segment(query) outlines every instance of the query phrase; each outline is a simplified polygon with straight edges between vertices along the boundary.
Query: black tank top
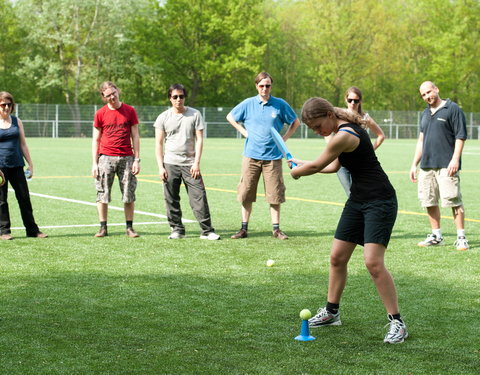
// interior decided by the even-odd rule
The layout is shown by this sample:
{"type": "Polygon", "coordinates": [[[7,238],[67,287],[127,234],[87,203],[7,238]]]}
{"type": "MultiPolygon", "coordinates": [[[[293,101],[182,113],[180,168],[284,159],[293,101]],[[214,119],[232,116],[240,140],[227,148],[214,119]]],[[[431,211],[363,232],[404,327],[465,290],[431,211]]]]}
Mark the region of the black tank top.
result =
{"type": "Polygon", "coordinates": [[[395,191],[388,178],[381,166],[375,154],[372,143],[368,134],[360,125],[352,124],[344,124],[339,127],[339,130],[345,127],[350,127],[356,132],[360,142],[358,146],[354,151],[341,153],[338,158],[342,166],[348,169],[352,178],[352,185],[350,191],[350,199],[357,201],[368,201],[389,199],[395,196],[395,191]]]}

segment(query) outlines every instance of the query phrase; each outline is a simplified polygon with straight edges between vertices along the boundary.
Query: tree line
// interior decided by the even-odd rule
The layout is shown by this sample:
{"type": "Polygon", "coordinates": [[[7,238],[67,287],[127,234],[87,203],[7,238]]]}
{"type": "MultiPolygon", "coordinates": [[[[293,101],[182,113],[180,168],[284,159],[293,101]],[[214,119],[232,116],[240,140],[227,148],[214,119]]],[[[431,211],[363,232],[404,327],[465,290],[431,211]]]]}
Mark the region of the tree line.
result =
{"type": "Polygon", "coordinates": [[[343,105],[343,92],[353,84],[363,90],[366,109],[417,110],[423,106],[417,89],[423,80],[433,80],[439,86],[441,95],[457,102],[467,111],[479,112],[479,94],[480,50],[478,46],[480,24],[480,1],[474,0],[162,0],[0,0],[0,22],[2,26],[0,48],[0,90],[10,91],[18,101],[26,103],[52,103],[87,104],[99,102],[97,87],[105,79],[115,81],[123,92],[122,99],[136,105],[166,105],[166,89],[171,83],[182,82],[189,90],[189,104],[193,106],[233,106],[246,97],[256,94],[252,81],[258,72],[266,70],[275,78],[273,95],[285,98],[293,107],[299,108],[309,96],[323,96],[336,105],[343,105]]]}

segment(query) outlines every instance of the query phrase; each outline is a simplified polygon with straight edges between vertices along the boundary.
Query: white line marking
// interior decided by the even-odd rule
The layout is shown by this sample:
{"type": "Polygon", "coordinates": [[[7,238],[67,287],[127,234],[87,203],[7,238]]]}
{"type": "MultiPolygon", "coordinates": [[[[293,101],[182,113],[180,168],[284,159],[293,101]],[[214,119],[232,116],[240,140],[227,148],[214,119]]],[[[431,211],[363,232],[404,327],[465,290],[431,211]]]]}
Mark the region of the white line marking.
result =
{"type": "MultiPolygon", "coordinates": [[[[72,199],[60,197],[37,193],[34,193],[30,191],[30,195],[39,197],[44,198],[58,200],[73,203],[81,204],[91,206],[97,206],[96,203],[72,199]]],[[[89,227],[98,226],[98,222],[97,224],[86,224],[50,226],[39,226],[42,228],[64,228],[85,227],[89,227]]],[[[137,214],[151,216],[164,219],[168,217],[164,215],[137,210],[133,211],[137,214]]],[[[165,221],[160,222],[135,222],[135,225],[141,225],[164,224],[169,224],[165,221]]],[[[120,211],[125,210],[121,207],[113,206],[109,205],[109,209],[120,211]]],[[[125,225],[125,223],[109,223],[108,226],[121,226],[125,225]]],[[[187,223],[194,223],[196,221],[182,218],[182,222],[187,223]]],[[[26,229],[23,227],[13,227],[10,229],[26,229]]],[[[7,189],[11,192],[15,191],[12,189],[7,189]]]]}
{"type": "MultiPolygon", "coordinates": [[[[98,227],[100,225],[97,223],[95,224],[86,224],[64,225],[58,225],[42,226],[38,226],[44,229],[51,229],[72,228],[94,227],[98,227]]],[[[138,225],[159,225],[170,224],[166,221],[162,221],[164,222],[136,222],[133,224],[138,225]]],[[[115,226],[125,226],[125,223],[108,223],[108,227],[115,226]]],[[[13,227],[10,229],[25,229],[25,227],[13,227]]]]}
{"type": "MultiPolygon", "coordinates": [[[[71,203],[75,203],[92,206],[97,206],[97,204],[92,202],[83,201],[72,199],[54,196],[37,193],[30,192],[30,195],[51,199],[69,202],[71,203]]],[[[136,210],[134,212],[138,214],[162,218],[168,218],[165,215],[136,210]]],[[[109,205],[109,209],[120,211],[125,209],[122,207],[113,206],[109,205]]],[[[196,221],[187,219],[183,219],[181,220],[187,223],[192,223],[196,221]]],[[[10,190],[14,191],[11,188],[10,190]]]]}

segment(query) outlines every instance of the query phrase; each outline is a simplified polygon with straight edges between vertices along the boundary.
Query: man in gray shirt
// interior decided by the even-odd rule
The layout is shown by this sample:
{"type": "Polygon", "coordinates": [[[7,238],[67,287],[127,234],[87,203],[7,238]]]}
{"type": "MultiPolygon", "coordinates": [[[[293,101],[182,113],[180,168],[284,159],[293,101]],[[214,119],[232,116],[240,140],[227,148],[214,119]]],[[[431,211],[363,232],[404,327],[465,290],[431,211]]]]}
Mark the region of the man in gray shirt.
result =
{"type": "Polygon", "coordinates": [[[203,147],[203,139],[204,123],[200,112],[184,104],[188,93],[182,84],[173,84],[168,91],[168,97],[171,103],[172,107],[160,114],[154,124],[156,137],[155,146],[156,156],[160,177],[164,183],[164,192],[168,219],[171,229],[170,239],[179,239],[185,237],[185,227],[182,222],[182,212],[180,204],[180,186],[183,181],[188,194],[190,205],[201,228],[200,239],[217,240],[221,237],[216,234],[212,226],[209,208],[204,184],[200,171],[200,163],[203,147]]]}

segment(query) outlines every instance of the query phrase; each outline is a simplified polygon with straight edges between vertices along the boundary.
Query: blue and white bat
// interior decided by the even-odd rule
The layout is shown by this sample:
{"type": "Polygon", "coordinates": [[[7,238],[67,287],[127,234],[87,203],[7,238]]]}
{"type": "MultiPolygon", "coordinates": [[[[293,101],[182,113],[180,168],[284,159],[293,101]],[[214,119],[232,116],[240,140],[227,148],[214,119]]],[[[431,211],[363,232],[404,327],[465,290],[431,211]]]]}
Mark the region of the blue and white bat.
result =
{"type": "MultiPolygon", "coordinates": [[[[293,158],[286,145],[282,137],[278,131],[273,127],[271,129],[271,133],[274,141],[281,152],[286,159],[289,160],[293,158]]],[[[293,168],[297,166],[296,163],[292,162],[290,168],[293,168]]]]}

